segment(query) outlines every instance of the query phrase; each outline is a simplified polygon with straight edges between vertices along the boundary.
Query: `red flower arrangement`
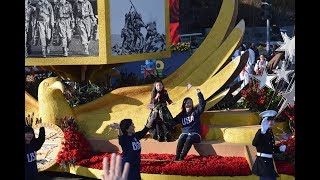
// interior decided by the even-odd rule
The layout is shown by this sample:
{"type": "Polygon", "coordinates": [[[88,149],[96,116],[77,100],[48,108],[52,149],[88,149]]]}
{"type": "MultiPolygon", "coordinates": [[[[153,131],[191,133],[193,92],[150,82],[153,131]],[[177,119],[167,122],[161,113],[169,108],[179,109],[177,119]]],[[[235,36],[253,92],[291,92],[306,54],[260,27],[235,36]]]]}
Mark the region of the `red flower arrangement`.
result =
{"type": "Polygon", "coordinates": [[[61,120],[64,133],[64,140],[63,145],[60,151],[57,156],[57,163],[59,163],[62,167],[66,167],[66,165],[74,165],[79,161],[85,158],[87,158],[91,156],[91,151],[89,142],[87,140],[82,133],[79,132],[76,124],[74,118],[70,117],[71,118],[66,118],[66,117],[61,120]]]}
{"type": "Polygon", "coordinates": [[[285,121],[286,120],[291,120],[289,121],[294,122],[295,120],[295,104],[292,106],[288,105],[281,113],[277,118],[277,119],[285,121]]]}
{"type": "MultiPolygon", "coordinates": [[[[286,139],[281,140],[277,145],[286,145],[286,149],[285,152],[280,154],[283,158],[283,160],[281,160],[275,161],[276,166],[279,174],[286,174],[295,176],[295,135],[294,126],[293,128],[293,132],[291,136],[290,136],[286,139]]],[[[293,118],[294,120],[294,117],[293,118]]]]}
{"type": "Polygon", "coordinates": [[[266,110],[268,105],[270,102],[270,100],[272,100],[270,106],[274,106],[280,99],[278,98],[274,98],[273,100],[272,96],[271,89],[267,87],[265,87],[261,89],[258,88],[260,83],[254,80],[250,80],[246,89],[241,90],[241,94],[244,99],[244,100],[241,104],[237,105],[244,108],[248,108],[253,111],[258,111],[258,112],[266,110]]]}
{"type": "Polygon", "coordinates": [[[295,131],[295,104],[292,106],[288,105],[280,114],[277,118],[276,121],[281,121],[279,122],[288,121],[291,132],[294,133],[295,131]]]}
{"type": "Polygon", "coordinates": [[[294,166],[295,162],[295,136],[294,134],[291,136],[286,140],[282,140],[278,145],[286,145],[286,149],[284,153],[283,153],[287,161],[293,164],[294,166]]]}
{"type": "MultiPolygon", "coordinates": [[[[264,111],[268,109],[277,109],[278,105],[281,100],[282,97],[274,94],[274,93],[271,88],[265,87],[262,89],[258,89],[259,83],[259,82],[255,80],[250,80],[246,89],[243,89],[241,92],[242,97],[245,98],[243,102],[238,104],[238,106],[244,108],[248,108],[253,111],[258,112],[264,111]]],[[[295,113],[295,105],[292,106],[288,105],[279,115],[276,120],[276,121],[280,122],[289,121],[289,124],[292,132],[294,131],[294,127],[295,113]]]]}
{"type": "Polygon", "coordinates": [[[295,166],[292,164],[286,161],[275,161],[276,169],[277,167],[278,174],[285,174],[295,176],[295,166]]]}

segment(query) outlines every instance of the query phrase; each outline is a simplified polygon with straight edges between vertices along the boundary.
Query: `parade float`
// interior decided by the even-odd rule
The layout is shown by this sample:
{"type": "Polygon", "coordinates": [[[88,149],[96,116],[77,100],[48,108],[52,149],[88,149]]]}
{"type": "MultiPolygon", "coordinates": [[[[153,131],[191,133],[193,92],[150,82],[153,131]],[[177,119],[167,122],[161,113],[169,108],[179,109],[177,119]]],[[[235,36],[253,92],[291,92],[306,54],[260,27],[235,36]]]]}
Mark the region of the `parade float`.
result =
{"type": "MultiPolygon", "coordinates": [[[[230,59],[237,47],[241,45],[245,29],[245,23],[242,19],[236,24],[238,5],[238,0],[223,0],[219,14],[211,30],[205,39],[192,55],[177,69],[167,77],[162,80],[174,104],[167,106],[174,117],[180,112],[180,105],[185,97],[197,98],[194,92],[195,88],[200,88],[207,103],[204,112],[201,117],[203,140],[191,148],[185,161],[173,162],[177,141],[169,142],[159,142],[147,137],[141,141],[142,149],[142,179],[241,179],[252,180],[260,178],[251,173],[252,165],[255,159],[256,149],[251,144],[253,138],[260,125],[259,111],[269,109],[276,96],[281,98],[276,102],[281,104],[278,115],[284,120],[277,123],[274,129],[276,135],[290,134],[284,140],[278,139],[280,143],[287,144],[290,151],[275,162],[281,180],[288,179],[294,179],[294,166],[284,160],[289,159],[294,162],[294,150],[295,146],[294,135],[294,75],[287,76],[295,72],[284,65],[275,71],[276,75],[269,75],[265,71],[262,76],[254,76],[251,83],[241,89],[228,86],[239,74],[247,62],[249,55],[248,51],[231,61],[230,59]],[[236,109],[218,110],[212,110],[219,103],[226,101],[227,97],[239,97],[240,93],[243,104],[236,109]],[[265,88],[271,88],[267,96],[265,88]],[[191,84],[191,88],[186,88],[187,84],[191,84]]],[[[115,89],[102,96],[87,103],[72,107],[67,101],[65,95],[65,87],[61,80],[88,81],[92,82],[107,74],[111,77],[119,73],[113,68],[122,63],[143,60],[151,58],[168,57],[170,47],[166,36],[166,48],[159,52],[126,51],[126,55],[122,53],[112,55],[113,50],[118,52],[119,46],[112,46],[112,40],[109,29],[105,27],[105,23],[110,24],[109,20],[99,24],[99,57],[84,57],[52,58],[52,64],[49,57],[45,63],[42,58],[26,58],[26,66],[36,66],[43,69],[55,72],[59,76],[46,78],[39,83],[37,99],[25,91],[25,116],[30,119],[41,118],[42,122],[34,125],[36,137],[40,126],[45,126],[47,139],[37,157],[40,171],[66,172],[93,178],[101,178],[103,157],[109,157],[113,152],[121,154],[121,148],[117,139],[117,132],[109,127],[112,123],[118,123],[125,118],[131,118],[137,130],[143,129],[150,111],[147,107],[149,103],[152,84],[123,87],[115,89]],[[105,32],[107,36],[106,45],[101,45],[102,39],[106,37],[105,32]]],[[[292,54],[292,45],[295,41],[283,34],[284,42],[278,51],[286,51],[286,60],[294,58],[292,54]]],[[[99,17],[108,19],[112,5],[98,0],[99,17]],[[101,13],[107,13],[106,18],[101,13]],[[106,9],[100,8],[106,6],[106,9]]],[[[163,1],[165,5],[165,12],[168,12],[168,1],[163,1]]],[[[170,34],[166,25],[166,33],[170,34]]]]}

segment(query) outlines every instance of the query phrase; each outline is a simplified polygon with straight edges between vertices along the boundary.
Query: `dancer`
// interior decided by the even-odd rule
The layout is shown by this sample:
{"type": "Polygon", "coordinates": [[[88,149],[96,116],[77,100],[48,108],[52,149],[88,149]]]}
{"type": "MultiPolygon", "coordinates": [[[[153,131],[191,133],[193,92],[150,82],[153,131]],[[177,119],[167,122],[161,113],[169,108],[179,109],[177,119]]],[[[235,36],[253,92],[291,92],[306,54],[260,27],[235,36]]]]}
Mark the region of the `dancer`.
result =
{"type": "Polygon", "coordinates": [[[151,106],[150,108],[152,109],[150,115],[151,116],[153,112],[157,113],[158,114],[157,118],[154,123],[150,130],[151,135],[152,134],[153,138],[161,142],[165,141],[169,142],[173,140],[171,134],[174,130],[174,126],[172,126],[172,122],[173,118],[167,106],[167,101],[169,103],[168,104],[172,104],[172,100],[170,99],[168,94],[164,87],[163,83],[159,80],[157,80],[154,84],[151,94],[151,106]]]}
{"type": "Polygon", "coordinates": [[[175,161],[180,161],[184,159],[191,147],[194,143],[198,143],[201,141],[200,128],[200,116],[203,111],[204,111],[206,103],[200,89],[197,88],[196,90],[199,100],[199,105],[195,108],[193,105],[193,100],[189,97],[185,98],[183,101],[182,106],[182,110],[174,119],[175,124],[182,124],[182,132],[179,138],[177,146],[176,153],[175,161]]]}
{"type": "Polygon", "coordinates": [[[257,157],[253,165],[252,169],[252,173],[258,176],[260,176],[260,180],[275,180],[278,175],[274,168],[273,157],[273,153],[278,152],[284,152],[286,148],[286,145],[276,146],[275,143],[274,136],[271,128],[274,124],[275,120],[274,118],[277,114],[277,112],[273,110],[268,110],[259,114],[263,119],[261,123],[261,129],[258,130],[252,142],[252,145],[256,147],[257,151],[257,157]]]}
{"type": "Polygon", "coordinates": [[[110,127],[114,129],[118,129],[119,141],[119,143],[121,146],[123,154],[122,162],[122,166],[123,168],[125,164],[127,161],[130,165],[128,177],[129,180],[140,180],[141,178],[140,172],[141,162],[141,145],[139,140],[143,138],[151,127],[157,115],[156,113],[152,113],[152,114],[148,120],[146,126],[141,131],[135,132],[135,128],[134,124],[131,119],[123,119],[120,123],[120,125],[116,123],[112,124],[110,127]]]}
{"type": "Polygon", "coordinates": [[[45,140],[45,131],[44,127],[41,127],[39,130],[39,134],[38,138],[35,138],[35,135],[34,130],[30,125],[26,125],[25,128],[25,180],[34,180],[38,178],[38,172],[36,160],[36,153],[42,146],[45,140]]]}

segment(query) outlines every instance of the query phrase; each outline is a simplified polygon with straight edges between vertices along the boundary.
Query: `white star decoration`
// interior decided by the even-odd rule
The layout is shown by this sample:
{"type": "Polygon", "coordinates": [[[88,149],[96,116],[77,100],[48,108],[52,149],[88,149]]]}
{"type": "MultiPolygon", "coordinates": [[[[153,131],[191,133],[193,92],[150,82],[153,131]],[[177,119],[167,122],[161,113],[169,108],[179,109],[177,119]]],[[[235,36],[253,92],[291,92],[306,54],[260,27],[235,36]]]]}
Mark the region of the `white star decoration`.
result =
{"type": "Polygon", "coordinates": [[[285,66],[282,66],[281,69],[278,69],[272,70],[276,73],[277,77],[276,83],[277,83],[282,79],[284,79],[288,84],[289,82],[288,78],[288,74],[289,74],[295,70],[287,70],[286,72],[285,66]]]}
{"type": "Polygon", "coordinates": [[[285,33],[281,32],[282,37],[284,41],[284,43],[280,44],[280,47],[275,51],[285,51],[285,59],[290,59],[288,60],[293,61],[295,56],[295,35],[293,38],[287,37],[289,36],[285,33]]]}
{"type": "Polygon", "coordinates": [[[267,75],[267,73],[265,69],[262,74],[263,75],[253,75],[251,76],[259,81],[259,87],[257,88],[261,89],[265,87],[266,86],[272,89],[273,90],[275,90],[274,85],[273,87],[272,81],[275,77],[276,79],[276,75],[267,75]]]}
{"type": "Polygon", "coordinates": [[[292,106],[294,105],[295,97],[295,83],[294,81],[289,92],[284,93],[282,92],[278,94],[281,95],[282,95],[285,100],[282,104],[278,112],[279,115],[289,104],[292,106]]]}

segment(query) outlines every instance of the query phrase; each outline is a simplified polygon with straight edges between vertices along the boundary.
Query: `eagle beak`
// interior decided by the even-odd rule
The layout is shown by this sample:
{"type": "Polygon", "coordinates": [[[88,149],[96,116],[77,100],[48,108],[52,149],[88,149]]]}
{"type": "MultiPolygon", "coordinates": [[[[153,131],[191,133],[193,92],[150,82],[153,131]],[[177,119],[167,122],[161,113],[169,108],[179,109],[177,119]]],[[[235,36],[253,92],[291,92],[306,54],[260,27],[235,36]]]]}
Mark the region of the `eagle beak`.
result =
{"type": "Polygon", "coordinates": [[[64,93],[64,85],[59,81],[57,81],[53,83],[49,88],[53,89],[57,89],[61,90],[62,93],[64,93]]]}

